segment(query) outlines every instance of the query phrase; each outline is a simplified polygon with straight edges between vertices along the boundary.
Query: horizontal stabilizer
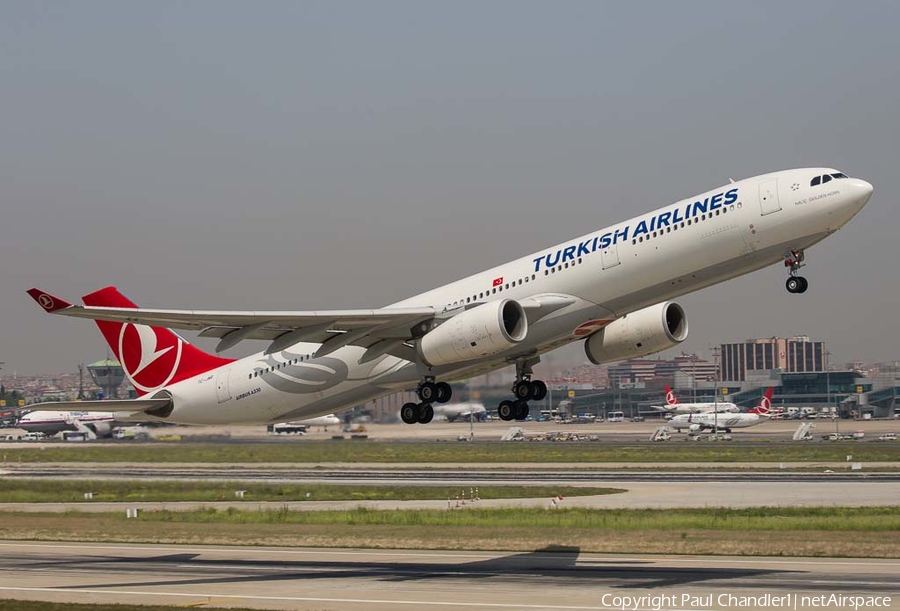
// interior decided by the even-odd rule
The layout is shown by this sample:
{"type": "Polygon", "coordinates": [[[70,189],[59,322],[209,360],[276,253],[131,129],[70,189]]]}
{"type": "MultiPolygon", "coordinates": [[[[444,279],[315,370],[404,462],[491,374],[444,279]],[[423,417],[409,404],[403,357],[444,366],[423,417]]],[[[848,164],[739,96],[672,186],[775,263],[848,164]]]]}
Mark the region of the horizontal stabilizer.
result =
{"type": "Polygon", "coordinates": [[[54,313],[72,307],[72,304],[60,298],[50,294],[37,288],[30,288],[27,292],[47,313],[54,313]]]}

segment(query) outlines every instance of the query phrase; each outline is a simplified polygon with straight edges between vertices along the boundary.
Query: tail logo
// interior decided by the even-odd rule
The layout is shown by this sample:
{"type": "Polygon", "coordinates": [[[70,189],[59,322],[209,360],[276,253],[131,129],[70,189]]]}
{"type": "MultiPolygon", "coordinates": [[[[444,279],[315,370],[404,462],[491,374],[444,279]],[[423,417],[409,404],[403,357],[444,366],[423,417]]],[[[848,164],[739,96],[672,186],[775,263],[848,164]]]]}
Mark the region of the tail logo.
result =
{"type": "Polygon", "coordinates": [[[673,405],[677,404],[677,401],[673,391],[669,390],[666,394],[666,401],[668,405],[673,405]]]}
{"type": "Polygon", "coordinates": [[[181,361],[183,342],[177,335],[169,333],[162,329],[158,331],[148,326],[129,323],[122,325],[119,336],[118,347],[119,356],[123,369],[134,387],[138,390],[147,393],[152,392],[168,384],[174,377],[181,361]]]}
{"type": "Polygon", "coordinates": [[[55,307],[55,303],[52,297],[45,293],[43,293],[38,296],[37,300],[40,306],[49,312],[55,307]]]}
{"type": "Polygon", "coordinates": [[[767,396],[763,396],[757,409],[759,414],[765,414],[769,413],[771,404],[770,400],[767,396]]]}

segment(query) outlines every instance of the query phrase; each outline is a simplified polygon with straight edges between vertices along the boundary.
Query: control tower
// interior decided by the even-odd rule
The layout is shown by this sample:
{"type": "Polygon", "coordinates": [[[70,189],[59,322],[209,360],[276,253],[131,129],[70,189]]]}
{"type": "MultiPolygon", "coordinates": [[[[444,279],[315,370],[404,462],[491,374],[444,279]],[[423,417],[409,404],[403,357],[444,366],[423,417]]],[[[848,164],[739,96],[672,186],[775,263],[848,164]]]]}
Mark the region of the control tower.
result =
{"type": "Polygon", "coordinates": [[[103,397],[109,399],[113,399],[117,398],[117,390],[123,381],[125,377],[124,371],[119,362],[113,359],[107,358],[88,365],[87,368],[95,384],[102,387],[103,397]]]}

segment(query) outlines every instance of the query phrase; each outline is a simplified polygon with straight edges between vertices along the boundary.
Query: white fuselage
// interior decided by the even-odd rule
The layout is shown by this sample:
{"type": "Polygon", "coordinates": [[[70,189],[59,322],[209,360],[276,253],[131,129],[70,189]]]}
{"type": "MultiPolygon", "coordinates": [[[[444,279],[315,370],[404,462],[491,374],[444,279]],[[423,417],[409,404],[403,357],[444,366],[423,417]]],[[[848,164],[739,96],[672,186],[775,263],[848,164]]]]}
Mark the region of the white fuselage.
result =
{"type": "Polygon", "coordinates": [[[782,261],[784,253],[808,248],[839,229],[863,207],[871,194],[871,185],[856,179],[833,180],[826,185],[810,187],[811,177],[836,170],[804,169],[778,172],[735,182],[565,242],[397,303],[388,307],[433,306],[447,317],[471,305],[501,299],[525,300],[554,295],[570,297],[570,303],[528,323],[528,337],[505,352],[489,358],[433,368],[388,355],[360,364],[365,349],[349,345],[320,358],[315,356],[318,344],[301,343],[274,354],[259,353],[165,388],[174,398],[174,410],[165,421],[195,424],[285,422],[336,412],[415,385],[426,374],[448,382],[490,371],[584,338],[574,330],[585,322],[597,319],[608,321],[649,306],[782,261]]]}
{"type": "Polygon", "coordinates": [[[20,417],[17,423],[17,427],[28,432],[34,432],[52,435],[65,431],[74,431],[79,430],[76,422],[103,433],[111,431],[111,427],[117,422],[118,413],[108,412],[72,411],[57,411],[39,410],[27,413],[20,417]]]}
{"type": "Polygon", "coordinates": [[[705,412],[735,413],[740,411],[739,407],[733,403],[727,402],[721,402],[717,403],[709,402],[697,402],[693,403],[679,403],[662,406],[651,406],[658,410],[676,414],[704,413],[705,412]]]}
{"type": "Polygon", "coordinates": [[[757,425],[768,418],[752,413],[726,413],[707,412],[691,414],[679,414],[669,420],[666,425],[679,431],[683,429],[704,430],[729,430],[739,428],[744,428],[757,425]]]}
{"type": "Polygon", "coordinates": [[[335,426],[339,426],[342,422],[340,418],[333,414],[328,414],[326,415],[297,421],[293,421],[289,424],[301,425],[309,427],[316,426],[322,427],[335,426]]]}
{"type": "Polygon", "coordinates": [[[449,421],[453,421],[461,418],[468,419],[472,416],[477,416],[486,412],[484,405],[480,403],[451,403],[444,405],[434,405],[435,416],[445,418],[449,421]]]}

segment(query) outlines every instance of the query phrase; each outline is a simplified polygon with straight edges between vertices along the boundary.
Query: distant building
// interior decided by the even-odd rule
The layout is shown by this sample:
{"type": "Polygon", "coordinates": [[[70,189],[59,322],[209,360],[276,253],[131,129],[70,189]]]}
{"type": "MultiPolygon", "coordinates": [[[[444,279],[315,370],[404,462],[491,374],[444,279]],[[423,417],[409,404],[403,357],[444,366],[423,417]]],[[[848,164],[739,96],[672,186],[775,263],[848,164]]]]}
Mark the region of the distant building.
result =
{"type": "Polygon", "coordinates": [[[686,379],[698,381],[712,381],[716,379],[717,369],[715,363],[702,359],[695,355],[683,353],[673,359],[668,360],[660,359],[633,359],[609,365],[608,370],[608,378],[612,384],[646,382],[654,380],[665,380],[670,382],[676,379],[683,379],[676,374],[683,374],[686,379]]]}
{"type": "Polygon", "coordinates": [[[825,342],[811,340],[804,336],[789,338],[774,338],[749,339],[741,343],[721,344],[722,380],[744,382],[753,372],[779,370],[790,373],[805,373],[825,371],[825,342]]]}

